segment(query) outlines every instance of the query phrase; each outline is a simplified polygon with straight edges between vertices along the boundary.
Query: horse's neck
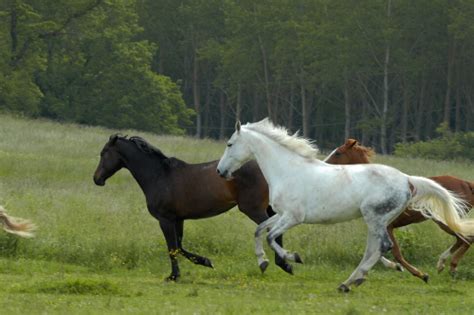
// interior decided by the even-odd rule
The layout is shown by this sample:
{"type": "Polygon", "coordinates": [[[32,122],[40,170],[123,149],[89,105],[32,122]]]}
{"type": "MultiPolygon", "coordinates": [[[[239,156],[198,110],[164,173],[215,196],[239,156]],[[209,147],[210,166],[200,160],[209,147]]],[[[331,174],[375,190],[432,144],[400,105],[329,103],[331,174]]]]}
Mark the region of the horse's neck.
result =
{"type": "Polygon", "coordinates": [[[123,150],[122,153],[125,158],[125,166],[130,172],[146,195],[156,184],[156,179],[158,175],[164,171],[162,166],[160,162],[153,158],[150,154],[144,153],[134,148],[128,148],[128,150],[123,150]]]}
{"type": "Polygon", "coordinates": [[[253,136],[249,137],[251,142],[250,147],[261,170],[270,188],[280,181],[282,177],[291,176],[294,170],[293,165],[295,165],[298,160],[304,161],[305,158],[297,154],[282,146],[274,141],[269,139],[264,136],[257,133],[253,132],[253,136]]]}

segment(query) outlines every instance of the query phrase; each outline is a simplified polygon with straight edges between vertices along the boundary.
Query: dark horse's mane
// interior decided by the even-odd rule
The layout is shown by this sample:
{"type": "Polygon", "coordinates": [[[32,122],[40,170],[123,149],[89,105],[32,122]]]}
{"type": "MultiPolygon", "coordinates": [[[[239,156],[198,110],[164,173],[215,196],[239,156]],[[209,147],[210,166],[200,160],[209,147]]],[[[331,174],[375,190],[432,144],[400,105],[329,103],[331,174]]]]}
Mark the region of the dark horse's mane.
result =
{"type": "Polygon", "coordinates": [[[150,154],[154,155],[162,159],[166,159],[167,157],[157,148],[149,143],[144,139],[138,136],[133,136],[128,139],[128,140],[135,144],[141,151],[150,154]]]}
{"type": "Polygon", "coordinates": [[[136,145],[139,150],[150,155],[154,156],[163,161],[166,161],[166,165],[176,167],[182,166],[186,165],[186,163],[176,158],[172,157],[167,157],[161,150],[149,143],[141,137],[137,136],[132,136],[127,139],[127,136],[121,136],[117,134],[116,136],[121,139],[129,141],[136,145]]]}

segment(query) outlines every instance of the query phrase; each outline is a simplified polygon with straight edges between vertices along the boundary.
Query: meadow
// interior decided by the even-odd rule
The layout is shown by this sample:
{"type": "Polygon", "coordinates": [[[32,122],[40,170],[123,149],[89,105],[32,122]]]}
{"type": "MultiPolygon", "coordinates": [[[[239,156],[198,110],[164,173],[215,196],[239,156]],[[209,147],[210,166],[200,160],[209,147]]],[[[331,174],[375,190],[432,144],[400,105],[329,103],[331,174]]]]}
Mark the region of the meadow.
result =
{"type": "MultiPolygon", "coordinates": [[[[430,282],[426,284],[409,274],[385,269],[379,263],[369,274],[368,281],[348,294],[337,293],[336,288],[356,268],[365,247],[365,226],[361,220],[329,226],[298,226],[285,234],[285,247],[299,253],[306,264],[295,266],[295,276],[287,275],[272,263],[264,275],[260,273],[253,251],[255,224],[236,209],[214,218],[185,222],[184,247],[211,259],[216,269],[196,266],[184,259],[180,259],[182,278],[176,283],[164,282],[170,271],[165,242],[157,221],[148,214],[142,192],[128,171],[122,170],[109,180],[105,187],[94,186],[92,176],[99,159],[99,152],[114,130],[0,115],[0,203],[14,216],[32,219],[39,227],[34,239],[22,239],[0,232],[0,309],[2,314],[97,314],[111,313],[164,314],[321,313],[328,314],[405,313],[472,314],[474,310],[474,253],[469,251],[459,265],[459,272],[454,279],[446,272],[438,274],[434,268],[439,255],[453,242],[453,238],[443,232],[431,221],[399,230],[397,234],[407,259],[430,274],[430,282]]],[[[169,156],[196,163],[220,158],[225,146],[222,142],[170,136],[162,136],[127,130],[119,130],[123,134],[142,136],[169,156]]],[[[409,174],[429,176],[448,174],[474,181],[474,166],[466,162],[446,162],[378,156],[376,162],[394,166],[409,174]]]]}

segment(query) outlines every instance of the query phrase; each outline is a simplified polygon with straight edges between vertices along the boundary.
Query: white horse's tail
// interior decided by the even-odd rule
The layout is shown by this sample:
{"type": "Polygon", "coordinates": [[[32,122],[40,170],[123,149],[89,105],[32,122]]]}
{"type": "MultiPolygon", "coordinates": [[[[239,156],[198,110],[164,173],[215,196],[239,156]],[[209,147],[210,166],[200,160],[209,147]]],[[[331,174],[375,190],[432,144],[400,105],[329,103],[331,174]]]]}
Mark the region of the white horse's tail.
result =
{"type": "Polygon", "coordinates": [[[469,210],[466,202],[455,194],[449,191],[434,181],[427,178],[415,176],[409,176],[409,181],[414,189],[412,198],[409,202],[409,208],[416,211],[420,211],[426,217],[431,218],[444,224],[450,228],[454,232],[466,237],[474,236],[474,219],[464,218],[469,210]]]}
{"type": "Polygon", "coordinates": [[[34,235],[33,231],[36,229],[36,226],[27,220],[12,217],[8,216],[4,208],[0,205],[0,223],[3,227],[6,232],[18,235],[24,237],[33,237],[34,235]]]}

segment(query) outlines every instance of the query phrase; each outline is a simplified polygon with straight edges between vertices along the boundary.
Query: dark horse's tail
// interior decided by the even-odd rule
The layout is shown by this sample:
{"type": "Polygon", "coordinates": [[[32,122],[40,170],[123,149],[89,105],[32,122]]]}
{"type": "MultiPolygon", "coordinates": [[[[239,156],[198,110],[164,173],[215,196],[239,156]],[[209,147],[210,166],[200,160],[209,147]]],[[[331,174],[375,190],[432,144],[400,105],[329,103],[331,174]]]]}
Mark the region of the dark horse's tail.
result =
{"type": "Polygon", "coordinates": [[[4,208],[0,205],[0,223],[3,227],[6,232],[18,235],[24,237],[34,237],[33,231],[35,230],[36,226],[27,220],[12,217],[7,214],[4,208]]]}

